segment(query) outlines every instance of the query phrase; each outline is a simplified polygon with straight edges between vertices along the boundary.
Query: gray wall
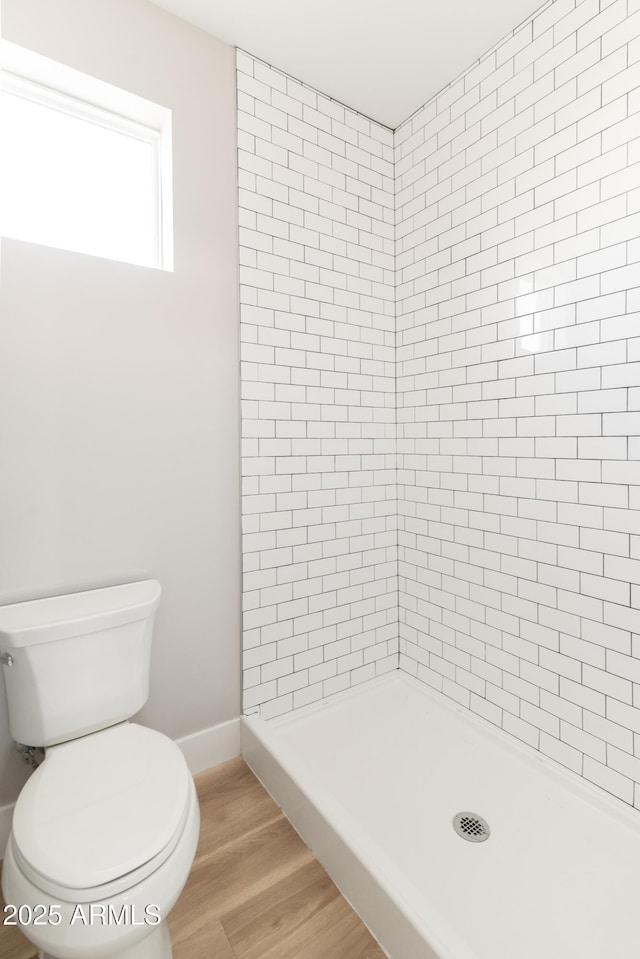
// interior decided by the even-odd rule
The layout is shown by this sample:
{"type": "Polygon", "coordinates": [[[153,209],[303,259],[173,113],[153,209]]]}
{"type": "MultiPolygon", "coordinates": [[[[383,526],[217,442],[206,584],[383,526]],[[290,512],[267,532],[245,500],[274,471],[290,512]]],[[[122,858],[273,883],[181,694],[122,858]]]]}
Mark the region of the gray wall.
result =
{"type": "MultiPolygon", "coordinates": [[[[233,49],[142,0],[1,0],[4,37],[173,109],[175,273],[166,273],[3,239],[0,301],[0,603],[149,577],[160,579],[164,595],[156,622],[150,697],[140,719],[176,738],[239,715],[239,443],[237,381],[237,288],[235,62],[233,49]]],[[[15,799],[25,773],[12,751],[3,687],[0,683],[0,806],[15,799]]]]}

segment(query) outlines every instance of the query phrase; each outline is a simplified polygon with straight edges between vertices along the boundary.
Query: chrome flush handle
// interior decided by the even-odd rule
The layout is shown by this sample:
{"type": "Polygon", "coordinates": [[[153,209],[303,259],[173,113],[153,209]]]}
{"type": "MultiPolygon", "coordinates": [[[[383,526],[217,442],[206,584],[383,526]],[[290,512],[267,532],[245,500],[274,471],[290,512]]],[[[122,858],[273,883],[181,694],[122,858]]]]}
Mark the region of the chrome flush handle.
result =
{"type": "Polygon", "coordinates": [[[10,667],[14,665],[14,660],[10,653],[0,652],[0,663],[5,666],[10,667]]]}

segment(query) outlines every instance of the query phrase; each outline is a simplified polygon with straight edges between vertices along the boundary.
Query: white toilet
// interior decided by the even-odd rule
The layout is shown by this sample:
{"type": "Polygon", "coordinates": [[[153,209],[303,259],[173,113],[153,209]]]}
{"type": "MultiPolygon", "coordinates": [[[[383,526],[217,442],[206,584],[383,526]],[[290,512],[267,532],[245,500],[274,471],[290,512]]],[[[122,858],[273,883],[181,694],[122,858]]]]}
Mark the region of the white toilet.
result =
{"type": "Polygon", "coordinates": [[[174,742],[158,732],[127,721],[147,700],[153,620],[161,592],[158,582],[152,580],[0,607],[0,654],[7,689],[11,734],[18,743],[45,748],[45,759],[28,780],[17,801],[2,873],[2,891],[25,935],[49,959],[171,959],[171,949],[166,920],[184,885],[193,861],[199,833],[199,809],[193,781],[182,754],[174,742]]]}

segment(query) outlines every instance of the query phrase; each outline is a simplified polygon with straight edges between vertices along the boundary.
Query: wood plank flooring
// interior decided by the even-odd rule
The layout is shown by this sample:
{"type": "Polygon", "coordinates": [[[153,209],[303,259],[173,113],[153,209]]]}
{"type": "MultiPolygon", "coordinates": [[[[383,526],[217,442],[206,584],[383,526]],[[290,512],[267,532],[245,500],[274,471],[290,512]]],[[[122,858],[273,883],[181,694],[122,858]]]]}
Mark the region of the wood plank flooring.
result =
{"type": "MultiPolygon", "coordinates": [[[[199,846],[187,885],[169,918],[174,959],[384,959],[383,952],[276,805],[240,758],[195,777],[201,808],[201,830],[199,846]]],[[[15,927],[0,926],[0,959],[33,959],[38,953],[15,927]]]]}

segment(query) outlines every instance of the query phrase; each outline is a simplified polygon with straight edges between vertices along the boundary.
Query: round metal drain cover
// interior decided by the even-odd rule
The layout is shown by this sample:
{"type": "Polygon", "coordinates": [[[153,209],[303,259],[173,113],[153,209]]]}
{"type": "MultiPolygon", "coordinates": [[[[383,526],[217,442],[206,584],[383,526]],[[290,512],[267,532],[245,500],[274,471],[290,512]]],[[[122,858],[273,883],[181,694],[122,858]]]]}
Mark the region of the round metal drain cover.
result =
{"type": "Polygon", "coordinates": [[[490,835],[490,829],[488,824],[483,818],[472,812],[464,811],[455,815],[453,822],[454,829],[456,833],[466,840],[472,842],[482,842],[488,839],[490,835]]]}

